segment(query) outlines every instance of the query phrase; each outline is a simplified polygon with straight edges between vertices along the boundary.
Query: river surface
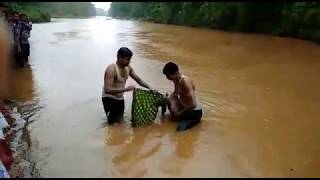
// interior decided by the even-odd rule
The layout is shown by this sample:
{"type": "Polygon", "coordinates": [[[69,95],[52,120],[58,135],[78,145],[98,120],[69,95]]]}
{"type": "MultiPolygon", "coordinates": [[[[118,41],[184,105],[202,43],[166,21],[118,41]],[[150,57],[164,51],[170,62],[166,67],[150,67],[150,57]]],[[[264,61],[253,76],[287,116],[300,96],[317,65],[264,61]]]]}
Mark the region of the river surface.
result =
{"type": "MultiPolygon", "coordinates": [[[[28,126],[31,144],[30,150],[42,177],[320,177],[320,120],[319,116],[320,104],[320,45],[300,40],[260,35],[237,33],[114,19],[93,18],[91,19],[53,19],[51,23],[34,24],[30,40],[31,46],[30,66],[23,69],[16,69],[11,76],[11,95],[14,99],[43,107],[31,118],[33,122],[28,126]],[[203,122],[186,132],[176,132],[174,123],[157,119],[154,125],[135,129],[130,127],[131,92],[125,95],[125,122],[119,125],[110,127],[105,124],[106,119],[101,100],[101,92],[105,68],[116,61],[117,50],[124,45],[133,50],[132,65],[139,76],[162,93],[173,91],[173,85],[162,74],[162,68],[167,61],[177,62],[182,72],[192,78],[204,108],[203,122]]],[[[131,78],[126,85],[137,85],[131,78]]]]}

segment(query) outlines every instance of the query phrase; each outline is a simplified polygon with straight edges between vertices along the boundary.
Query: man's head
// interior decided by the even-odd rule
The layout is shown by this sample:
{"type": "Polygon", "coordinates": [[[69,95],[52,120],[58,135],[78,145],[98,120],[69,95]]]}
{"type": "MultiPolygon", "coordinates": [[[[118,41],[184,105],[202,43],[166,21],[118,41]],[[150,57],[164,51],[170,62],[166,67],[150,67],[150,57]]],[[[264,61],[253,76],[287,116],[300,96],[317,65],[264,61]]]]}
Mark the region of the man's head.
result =
{"type": "Polygon", "coordinates": [[[121,47],[118,51],[117,56],[117,63],[122,66],[128,66],[130,63],[131,58],[133,54],[131,50],[129,48],[125,47],[121,47]]]}
{"type": "Polygon", "coordinates": [[[21,14],[20,17],[22,21],[27,22],[28,20],[27,15],[25,14],[21,14]]]}
{"type": "Polygon", "coordinates": [[[19,13],[18,12],[14,12],[13,15],[12,21],[14,22],[18,22],[20,18],[19,13]]]}
{"type": "Polygon", "coordinates": [[[166,79],[174,81],[177,80],[179,78],[179,74],[180,75],[178,66],[174,63],[172,62],[170,62],[166,64],[163,69],[163,74],[168,78],[166,79]]]}

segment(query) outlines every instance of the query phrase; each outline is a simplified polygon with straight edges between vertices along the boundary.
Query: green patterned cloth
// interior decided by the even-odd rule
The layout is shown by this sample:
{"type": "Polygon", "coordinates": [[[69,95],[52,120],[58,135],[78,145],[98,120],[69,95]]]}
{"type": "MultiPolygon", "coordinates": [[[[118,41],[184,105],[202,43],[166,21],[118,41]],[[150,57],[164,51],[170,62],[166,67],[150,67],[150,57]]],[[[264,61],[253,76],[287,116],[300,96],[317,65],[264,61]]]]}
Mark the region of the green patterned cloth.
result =
{"type": "Polygon", "coordinates": [[[156,92],[152,92],[147,90],[137,89],[136,88],[133,92],[132,113],[132,126],[135,127],[143,126],[151,124],[155,119],[157,115],[159,106],[163,105],[165,98],[165,96],[160,93],[156,92]]]}

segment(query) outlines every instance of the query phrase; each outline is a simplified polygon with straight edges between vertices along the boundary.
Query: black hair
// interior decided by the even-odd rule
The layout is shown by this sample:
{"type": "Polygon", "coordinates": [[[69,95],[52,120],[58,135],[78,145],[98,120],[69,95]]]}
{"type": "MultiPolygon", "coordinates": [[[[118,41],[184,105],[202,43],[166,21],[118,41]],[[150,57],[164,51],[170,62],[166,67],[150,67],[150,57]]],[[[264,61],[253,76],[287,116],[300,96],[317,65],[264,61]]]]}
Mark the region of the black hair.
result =
{"type": "Polygon", "coordinates": [[[168,75],[170,75],[174,74],[179,71],[179,70],[178,66],[174,63],[173,62],[169,62],[164,66],[163,70],[163,74],[168,75]]]}
{"type": "Polygon", "coordinates": [[[117,55],[118,59],[120,57],[124,58],[122,57],[132,57],[133,53],[132,52],[129,48],[125,47],[122,47],[118,50],[117,55]]]}

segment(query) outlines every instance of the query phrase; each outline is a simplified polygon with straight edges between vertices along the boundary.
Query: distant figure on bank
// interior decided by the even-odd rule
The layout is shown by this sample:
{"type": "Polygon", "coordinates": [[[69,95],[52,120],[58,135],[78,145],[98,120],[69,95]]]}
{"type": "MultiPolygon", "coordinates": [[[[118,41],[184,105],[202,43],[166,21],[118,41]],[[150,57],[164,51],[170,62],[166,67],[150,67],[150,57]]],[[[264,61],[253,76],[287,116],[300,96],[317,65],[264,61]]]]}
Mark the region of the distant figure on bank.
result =
{"type": "Polygon", "coordinates": [[[163,73],[167,78],[169,80],[173,82],[175,88],[173,93],[168,97],[167,102],[168,107],[171,115],[174,120],[178,122],[177,131],[181,131],[186,130],[194,126],[199,123],[201,119],[203,114],[201,105],[197,97],[195,87],[192,81],[189,77],[184,75],[180,73],[177,64],[170,62],[165,65],[163,69],[163,73]]]}
{"type": "Polygon", "coordinates": [[[28,58],[30,55],[30,45],[29,40],[30,36],[30,32],[32,28],[32,26],[29,21],[27,16],[25,14],[21,14],[20,16],[21,18],[20,25],[21,23],[20,38],[19,42],[20,44],[21,50],[20,54],[21,53],[20,57],[21,57],[24,64],[26,64],[28,62],[28,58]]]}
{"type": "Polygon", "coordinates": [[[133,91],[135,88],[135,86],[130,86],[126,87],[126,82],[129,76],[135,80],[138,84],[148,89],[153,91],[153,89],[136,74],[131,66],[129,65],[133,54],[131,50],[126,47],[123,47],[118,50],[117,56],[117,60],[115,64],[110,64],[107,68],[105,72],[104,79],[104,83],[102,95],[102,101],[106,115],[108,116],[108,124],[112,124],[120,121],[123,116],[124,112],[124,99],[123,95],[125,91],[126,92],[133,91]]]}
{"type": "Polygon", "coordinates": [[[15,12],[13,14],[12,20],[10,25],[11,31],[12,29],[13,39],[13,49],[12,49],[15,61],[21,66],[25,65],[24,64],[21,57],[21,45],[20,41],[21,29],[20,17],[19,13],[15,12]]]}

